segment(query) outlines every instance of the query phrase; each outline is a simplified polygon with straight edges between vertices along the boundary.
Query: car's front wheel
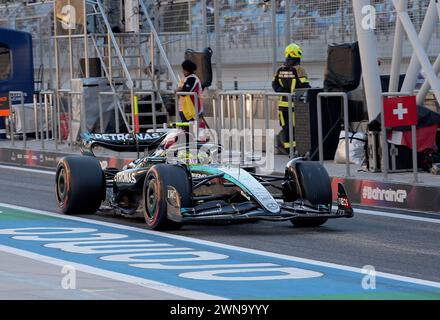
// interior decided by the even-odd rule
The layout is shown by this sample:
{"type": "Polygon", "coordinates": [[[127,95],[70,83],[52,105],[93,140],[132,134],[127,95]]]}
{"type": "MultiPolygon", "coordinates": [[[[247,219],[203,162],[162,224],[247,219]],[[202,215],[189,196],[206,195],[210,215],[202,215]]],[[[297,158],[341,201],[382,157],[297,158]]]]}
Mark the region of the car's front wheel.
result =
{"type": "MultiPolygon", "coordinates": [[[[301,161],[296,164],[296,172],[301,188],[302,197],[313,206],[318,206],[322,205],[331,207],[332,197],[331,180],[325,168],[319,163],[308,161],[301,161]]],[[[317,227],[326,223],[328,219],[326,218],[316,217],[318,218],[297,218],[290,221],[297,227],[317,227]]]]}
{"type": "Polygon", "coordinates": [[[144,182],[143,195],[143,199],[144,215],[148,228],[156,230],[173,229],[178,229],[182,227],[182,223],[173,221],[168,218],[167,207],[168,188],[172,187],[177,193],[179,203],[179,207],[189,207],[191,203],[191,187],[186,170],[181,166],[165,164],[159,164],[152,167],[147,174],[144,182]]]}

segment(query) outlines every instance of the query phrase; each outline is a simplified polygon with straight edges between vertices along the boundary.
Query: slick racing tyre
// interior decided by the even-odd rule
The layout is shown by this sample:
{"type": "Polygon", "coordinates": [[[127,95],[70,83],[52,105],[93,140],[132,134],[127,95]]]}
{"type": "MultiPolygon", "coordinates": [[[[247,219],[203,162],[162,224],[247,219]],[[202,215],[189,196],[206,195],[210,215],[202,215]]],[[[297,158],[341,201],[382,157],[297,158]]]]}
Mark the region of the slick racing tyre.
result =
{"type": "Polygon", "coordinates": [[[296,164],[298,178],[302,191],[304,198],[308,200],[312,205],[330,205],[332,202],[332,196],[331,181],[329,176],[325,168],[319,163],[308,161],[304,161],[296,164]]]}
{"type": "Polygon", "coordinates": [[[96,213],[105,197],[105,177],[99,162],[95,157],[87,156],[68,156],[61,159],[58,165],[56,173],[56,197],[57,203],[64,214],[83,214],[96,213]]]}
{"type": "Polygon", "coordinates": [[[182,227],[182,223],[176,222],[169,219],[167,213],[167,207],[168,187],[173,187],[178,195],[180,203],[180,207],[191,207],[191,185],[185,168],[176,165],[164,164],[159,164],[152,167],[147,174],[144,182],[143,197],[144,216],[149,229],[158,230],[167,230],[178,229],[182,227]]]}
{"type": "MultiPolygon", "coordinates": [[[[325,168],[319,163],[307,161],[299,162],[296,166],[299,183],[301,187],[304,198],[312,205],[316,206],[320,205],[331,206],[332,200],[332,196],[331,181],[325,168]]],[[[295,226],[302,227],[315,227],[323,224],[328,220],[325,218],[306,218],[302,219],[290,220],[295,226]]]]}

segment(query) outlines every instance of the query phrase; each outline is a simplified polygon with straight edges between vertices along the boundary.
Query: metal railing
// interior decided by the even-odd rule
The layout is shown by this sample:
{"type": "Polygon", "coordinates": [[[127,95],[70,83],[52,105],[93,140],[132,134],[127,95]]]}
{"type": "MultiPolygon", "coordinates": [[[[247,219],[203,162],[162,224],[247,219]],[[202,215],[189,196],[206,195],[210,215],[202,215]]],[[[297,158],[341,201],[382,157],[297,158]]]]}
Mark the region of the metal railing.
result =
{"type": "MultiPolygon", "coordinates": [[[[53,141],[55,145],[55,150],[58,150],[59,145],[66,141],[72,146],[76,143],[73,133],[73,120],[72,99],[75,95],[80,101],[79,117],[78,119],[81,132],[86,132],[88,129],[86,121],[84,94],[81,92],[74,92],[68,89],[62,89],[55,91],[43,91],[33,95],[33,128],[29,128],[28,124],[24,97],[25,93],[21,91],[9,91],[9,105],[10,113],[8,117],[10,141],[12,146],[16,147],[16,140],[18,124],[20,124],[20,133],[23,133],[23,148],[27,148],[27,134],[30,130],[35,133],[35,140],[41,142],[40,149],[45,150],[47,141],[53,141]],[[68,131],[68,136],[63,138],[61,121],[64,121],[68,131]],[[62,98],[67,98],[67,109],[62,107],[62,98]]],[[[148,97],[147,101],[141,100],[136,103],[139,105],[151,105],[151,112],[136,112],[136,117],[141,116],[151,116],[152,121],[152,125],[140,125],[138,129],[145,130],[152,127],[153,130],[157,130],[160,125],[157,117],[164,116],[170,116],[165,112],[156,110],[157,100],[155,91],[135,91],[135,98],[148,97]]],[[[103,96],[113,96],[113,102],[115,121],[115,131],[119,134],[119,111],[117,107],[117,93],[109,91],[98,93],[98,117],[97,121],[101,132],[104,132],[104,119],[103,96]]],[[[193,96],[195,99],[195,107],[198,111],[199,105],[199,97],[197,93],[191,92],[176,93],[176,122],[180,118],[179,109],[178,97],[185,96],[193,96]]],[[[198,128],[199,122],[199,114],[196,112],[195,123],[195,136],[198,140],[199,132],[198,128]]]]}
{"type": "MultiPolygon", "coordinates": [[[[100,59],[102,67],[107,79],[108,79],[110,87],[112,91],[111,93],[114,94],[115,98],[115,116],[118,120],[119,122],[119,119],[117,115],[117,110],[119,110],[128,131],[130,131],[130,129],[128,121],[125,115],[125,113],[122,107],[119,99],[117,95],[117,91],[113,83],[112,75],[111,73],[111,69],[107,69],[107,67],[104,60],[99,51],[99,49],[94,36],[92,36],[91,39],[98,56],[98,59],[100,59]]],[[[111,58],[112,60],[111,54],[109,54],[110,58],[109,64],[109,68],[111,68],[111,58]]],[[[117,130],[119,131],[119,126],[117,126],[117,130]]],[[[111,52],[111,48],[110,47],[109,52],[111,52]]],[[[100,100],[100,95],[99,98],[100,100]]]]}
{"type": "Polygon", "coordinates": [[[162,44],[160,38],[152,21],[150,17],[146,6],[143,0],[139,0],[139,4],[141,9],[148,24],[154,40],[162,58],[165,65],[170,76],[174,86],[177,87],[178,83],[178,80],[172,68],[162,44]]]}
{"type": "MultiPolygon", "coordinates": [[[[55,142],[55,150],[58,150],[58,146],[60,134],[60,121],[58,105],[54,103],[55,101],[53,91],[44,91],[33,95],[33,115],[35,139],[41,141],[41,149],[45,149],[45,141],[52,140],[55,142]]],[[[9,91],[9,102],[10,114],[8,118],[9,124],[9,131],[11,142],[11,146],[15,146],[15,136],[20,132],[22,134],[23,146],[26,150],[28,141],[27,136],[29,129],[27,123],[27,114],[28,107],[25,107],[25,93],[21,91],[9,91]],[[19,105],[13,102],[17,101],[14,97],[19,97],[19,105]],[[18,131],[18,122],[21,125],[18,131]]]]}
{"type": "MultiPolygon", "coordinates": [[[[132,114],[132,123],[134,123],[134,83],[123,56],[120,49],[117,41],[107,17],[103,6],[100,0],[96,0],[94,1],[90,1],[89,4],[93,5],[94,10],[96,15],[99,15],[102,20],[104,24],[106,29],[108,45],[109,65],[109,70],[104,70],[111,84],[113,82],[112,75],[112,63],[111,59],[113,58],[111,45],[113,45],[113,48],[116,54],[116,58],[117,58],[125,76],[126,80],[125,84],[126,84],[131,93],[130,101],[132,114]]],[[[97,52],[100,53],[95,41],[94,40],[94,45],[97,52]]],[[[101,56],[100,59],[102,65],[105,65],[104,60],[101,56]]],[[[126,125],[128,124],[125,118],[125,113],[123,113],[123,118],[126,125]]],[[[130,131],[134,130],[128,126],[127,129],[130,131]]],[[[116,88],[112,87],[114,93],[116,88]]],[[[86,59],[86,69],[88,64],[86,59]]],[[[117,107],[120,108],[120,103],[117,107]]],[[[85,51],[87,50],[85,47],[85,51]]]]}
{"type": "MultiPolygon", "coordinates": [[[[15,139],[14,137],[16,129],[16,119],[17,117],[14,118],[13,102],[13,97],[18,95],[20,98],[21,109],[24,116],[25,112],[24,107],[24,93],[20,91],[12,91],[10,92],[9,93],[9,110],[10,108],[9,115],[9,125],[10,129],[11,145],[15,147],[15,139]]],[[[24,148],[26,148],[26,132],[24,128],[27,126],[22,124],[23,138],[24,144],[24,148]]],[[[22,121],[23,124],[26,121],[22,121]]]]}
{"type": "MultiPolygon", "coordinates": [[[[254,111],[258,111],[258,103],[262,101],[262,116],[264,123],[264,130],[269,130],[270,112],[269,97],[284,97],[288,98],[289,116],[289,140],[293,142],[295,133],[293,123],[295,94],[254,91],[227,91],[217,93],[213,98],[213,120],[216,133],[224,129],[245,131],[250,128],[250,135],[243,134],[228,137],[230,143],[233,138],[239,147],[240,155],[240,162],[243,163],[248,152],[253,154],[255,141],[254,132],[256,116],[254,111]]],[[[43,91],[33,96],[33,106],[35,139],[40,142],[42,151],[46,148],[45,142],[54,141],[56,150],[58,150],[58,145],[64,141],[69,140],[71,146],[75,145],[72,130],[72,97],[77,95],[84,99],[82,92],[73,92],[69,90],[60,90],[56,92],[50,91],[43,91]],[[67,113],[69,134],[68,138],[63,138],[61,127],[61,116],[67,113]],[[67,96],[68,110],[61,110],[61,96],[67,96]]],[[[346,176],[350,178],[349,133],[349,115],[347,94],[343,92],[322,92],[317,95],[318,147],[320,164],[324,162],[323,130],[322,117],[322,97],[340,97],[343,105],[345,140],[345,158],[346,176]]],[[[23,148],[27,148],[28,143],[27,134],[29,130],[26,119],[25,94],[21,91],[10,91],[9,96],[9,129],[11,145],[16,146],[17,123],[19,118],[21,131],[23,135],[23,148]]],[[[193,97],[196,112],[193,127],[195,139],[199,140],[199,127],[200,121],[199,106],[200,96],[195,92],[175,92],[176,101],[175,112],[176,122],[180,119],[180,99],[186,96],[193,97]]],[[[382,104],[381,123],[382,172],[385,180],[388,180],[389,166],[389,154],[387,134],[384,118],[384,108],[382,104]]],[[[155,91],[139,91],[135,93],[136,97],[146,96],[150,99],[144,103],[151,103],[151,112],[146,112],[142,115],[152,116],[153,130],[157,130],[160,125],[157,120],[157,116],[162,114],[155,111],[155,91]]],[[[418,183],[417,143],[416,128],[414,124],[411,128],[412,138],[412,155],[414,183],[418,183]]],[[[100,92],[99,97],[99,123],[101,132],[104,132],[103,109],[101,97],[105,95],[115,96],[114,92],[100,92]]],[[[383,97],[409,96],[410,93],[395,92],[383,93],[383,97]]],[[[80,117],[81,130],[85,132],[86,120],[83,108],[80,117]]],[[[119,134],[118,111],[115,107],[115,114],[116,132],[119,134]]],[[[289,153],[290,158],[294,157],[294,149],[291,143],[289,153]]],[[[218,143],[222,144],[226,142],[221,140],[222,136],[218,135],[218,143]]]]}
{"type": "MultiPolygon", "coordinates": [[[[131,75],[127,67],[124,59],[122,55],[117,42],[115,36],[113,32],[102,4],[100,0],[95,0],[94,2],[97,6],[100,12],[96,11],[96,13],[99,13],[105,25],[107,32],[108,37],[112,44],[116,54],[117,58],[119,61],[124,72],[125,76],[127,80],[126,84],[129,89],[133,89],[134,84],[132,80],[131,75]]],[[[111,54],[109,51],[109,55],[111,54]]]]}
{"type": "MultiPolygon", "coordinates": [[[[224,101],[226,100],[227,107],[227,111],[229,122],[228,126],[229,130],[235,129],[240,130],[244,130],[246,125],[245,113],[243,99],[246,93],[244,92],[220,92],[218,95],[220,102],[219,106],[220,108],[221,129],[225,129],[225,122],[226,118],[224,110],[224,101]],[[237,103],[238,101],[240,106],[239,109],[240,114],[238,116],[237,103]],[[241,117],[243,121],[239,121],[239,117],[241,117]],[[234,116],[230,116],[232,111],[234,116]],[[231,111],[231,104],[233,110],[231,111]]],[[[231,146],[233,145],[233,139],[235,139],[235,145],[238,145],[240,150],[240,162],[244,162],[244,149],[245,145],[244,136],[236,134],[233,138],[232,135],[228,135],[228,145],[231,146]]],[[[219,144],[224,144],[227,142],[222,140],[224,135],[220,134],[219,139],[219,144]]],[[[228,158],[231,159],[233,149],[228,158]]],[[[213,120],[217,125],[217,118],[213,120]]],[[[216,132],[219,132],[218,128],[216,132]]]]}
{"type": "MultiPolygon", "coordinates": [[[[279,93],[260,91],[226,91],[218,93],[218,97],[214,97],[214,121],[217,131],[219,127],[224,128],[226,123],[225,106],[226,105],[229,122],[229,128],[233,128],[232,123],[238,128],[238,124],[237,101],[238,101],[240,105],[241,115],[249,114],[249,120],[246,119],[246,116],[241,120],[243,129],[246,128],[246,124],[249,123],[249,127],[253,132],[255,116],[254,116],[255,106],[258,100],[263,100],[264,126],[265,131],[269,128],[269,97],[286,97],[288,101],[289,117],[289,137],[291,141],[293,141],[294,131],[292,123],[294,119],[293,109],[294,105],[293,101],[295,94],[279,93]],[[245,107],[250,112],[246,112],[245,107]],[[231,111],[231,106],[232,104],[233,110],[231,111]],[[220,126],[219,123],[218,118],[220,118],[220,126]],[[231,117],[232,112],[235,114],[231,117]],[[220,109],[218,113],[217,109],[220,109]]],[[[294,148],[291,144],[290,151],[290,156],[294,156],[294,148]]]]}
{"type": "MultiPolygon", "coordinates": [[[[296,94],[267,92],[263,91],[227,91],[219,92],[213,99],[213,121],[217,133],[227,127],[231,130],[236,129],[241,131],[241,134],[233,135],[228,135],[228,141],[223,141],[223,135],[218,136],[218,140],[220,144],[226,143],[230,144],[234,142],[240,148],[240,161],[243,163],[245,159],[245,154],[251,153],[253,155],[255,151],[255,144],[256,140],[255,133],[255,122],[256,118],[255,113],[258,112],[258,106],[262,101],[262,117],[264,121],[264,134],[268,140],[266,134],[269,129],[269,124],[270,118],[269,113],[270,109],[269,102],[269,98],[274,97],[285,97],[288,101],[288,109],[289,141],[294,142],[294,105],[293,101],[296,94]]],[[[289,143],[289,155],[292,159],[295,154],[295,148],[293,143],[289,143]]]]}
{"type": "Polygon", "coordinates": [[[137,97],[137,103],[138,107],[142,105],[151,105],[151,112],[138,112],[139,117],[151,116],[152,121],[152,125],[146,124],[140,124],[139,127],[140,129],[147,128],[151,128],[155,130],[158,128],[158,117],[162,116],[166,116],[168,120],[168,113],[164,111],[157,111],[156,109],[157,105],[163,103],[160,98],[160,94],[156,91],[135,91],[135,97],[137,97]],[[146,97],[150,99],[146,101],[141,100],[140,97],[146,97]]]}
{"type": "MultiPolygon", "coordinates": [[[[66,89],[61,89],[57,91],[57,96],[60,102],[63,95],[67,96],[67,119],[68,141],[71,146],[74,144],[73,136],[72,131],[73,116],[72,105],[72,95],[75,93],[70,90],[66,89]]],[[[60,129],[60,133],[59,138],[61,143],[63,142],[63,138],[61,133],[61,129],[60,129]]],[[[61,127],[61,118],[58,119],[60,119],[59,128],[62,128],[61,127]]],[[[79,95],[82,93],[77,93],[75,94],[79,95]]],[[[60,114],[58,115],[61,115],[61,111],[60,114]]],[[[61,101],[60,104],[61,106],[61,101]]]]}
{"type": "Polygon", "coordinates": [[[52,91],[42,91],[34,95],[34,110],[35,122],[36,136],[37,138],[39,133],[39,139],[41,143],[41,149],[45,149],[45,141],[54,140],[55,144],[55,150],[58,150],[58,145],[59,141],[58,138],[60,135],[60,124],[59,109],[54,106],[55,98],[55,93],[52,91]]]}
{"type": "MultiPolygon", "coordinates": [[[[113,94],[117,92],[116,88],[113,85],[113,50],[125,76],[127,86],[130,91],[131,119],[132,128],[127,120],[126,114],[122,107],[118,96],[116,100],[117,107],[120,111],[123,117],[124,122],[129,132],[135,130],[134,126],[136,122],[135,107],[136,95],[134,82],[127,65],[125,57],[118,44],[117,37],[132,36],[133,34],[121,34],[115,35],[112,31],[102,4],[100,0],[89,1],[89,5],[93,5],[94,14],[99,16],[102,20],[106,30],[107,48],[108,61],[102,56],[94,36],[91,36],[95,50],[97,53],[105,74],[110,83],[113,94]]],[[[170,78],[175,86],[177,86],[178,81],[169,61],[166,54],[144,2],[140,1],[140,8],[149,27],[150,41],[150,48],[151,78],[154,90],[159,91],[160,87],[155,84],[155,45],[159,51],[160,56],[167,69],[170,78]]],[[[138,63],[139,80],[141,84],[143,80],[141,77],[141,59],[146,64],[148,59],[138,47],[139,52],[138,63]]],[[[147,35],[144,33],[136,33],[135,35],[139,37],[139,43],[141,35],[147,35]]],[[[158,95],[158,100],[163,100],[158,95]]],[[[121,47],[123,51],[125,49],[121,47]]],[[[153,124],[155,128],[157,126],[153,124]]]]}
{"type": "MultiPolygon", "coordinates": [[[[158,116],[169,116],[166,112],[156,110],[156,106],[159,101],[156,98],[156,92],[152,91],[134,91],[135,102],[134,100],[135,110],[135,124],[140,124],[135,126],[136,131],[143,129],[148,129],[152,127],[155,131],[158,127],[158,116]],[[147,116],[151,116],[152,124],[141,124],[139,122],[139,117],[145,117],[147,116]],[[151,104],[151,112],[139,112],[139,106],[146,105],[151,104]],[[143,101],[140,97],[150,97],[149,101],[143,101]]],[[[114,96],[113,103],[115,110],[115,129],[116,133],[120,133],[119,127],[119,123],[118,110],[117,105],[119,101],[117,98],[117,93],[109,91],[105,91],[98,94],[98,110],[100,130],[103,130],[104,126],[103,119],[103,107],[102,96],[114,96]]],[[[130,124],[126,124],[126,126],[130,124]]]]}

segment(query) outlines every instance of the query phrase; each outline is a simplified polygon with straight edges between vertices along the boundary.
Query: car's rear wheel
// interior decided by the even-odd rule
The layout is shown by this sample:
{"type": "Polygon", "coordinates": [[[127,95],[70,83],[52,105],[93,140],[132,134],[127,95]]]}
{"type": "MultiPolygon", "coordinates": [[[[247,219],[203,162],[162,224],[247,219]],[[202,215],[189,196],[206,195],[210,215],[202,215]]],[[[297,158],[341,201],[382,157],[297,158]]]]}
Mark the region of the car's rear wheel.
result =
{"type": "MultiPolygon", "coordinates": [[[[296,170],[303,197],[305,199],[313,206],[328,206],[330,211],[332,200],[331,180],[325,168],[320,163],[308,161],[301,161],[296,164],[296,170]]],[[[327,220],[327,218],[305,218],[303,219],[299,218],[291,221],[295,226],[302,227],[316,227],[324,224],[327,220]]]]}
{"type": "Polygon", "coordinates": [[[143,195],[143,199],[144,215],[148,228],[156,230],[167,230],[178,229],[182,227],[182,223],[170,220],[167,213],[167,194],[169,185],[177,191],[181,207],[189,207],[191,204],[191,187],[186,170],[181,166],[165,164],[159,164],[152,167],[147,174],[144,182],[143,195]]]}
{"type": "Polygon", "coordinates": [[[66,214],[84,214],[95,213],[99,208],[105,196],[105,178],[99,162],[95,157],[87,156],[68,156],[61,159],[58,165],[56,173],[56,197],[57,203],[62,212],[66,214]]]}

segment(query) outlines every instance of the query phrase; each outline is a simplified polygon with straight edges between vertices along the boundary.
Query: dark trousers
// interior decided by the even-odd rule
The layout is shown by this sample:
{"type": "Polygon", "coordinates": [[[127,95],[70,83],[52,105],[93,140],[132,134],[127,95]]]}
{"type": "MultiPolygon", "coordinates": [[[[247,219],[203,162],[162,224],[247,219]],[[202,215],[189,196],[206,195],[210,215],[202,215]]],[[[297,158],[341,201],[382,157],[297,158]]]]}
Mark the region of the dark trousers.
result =
{"type": "Polygon", "coordinates": [[[295,113],[293,108],[292,115],[293,139],[292,141],[290,141],[289,132],[289,116],[288,107],[280,107],[278,108],[279,112],[279,117],[280,125],[282,129],[279,135],[280,135],[281,147],[286,149],[290,149],[291,143],[294,148],[296,147],[295,134],[295,113]]]}

